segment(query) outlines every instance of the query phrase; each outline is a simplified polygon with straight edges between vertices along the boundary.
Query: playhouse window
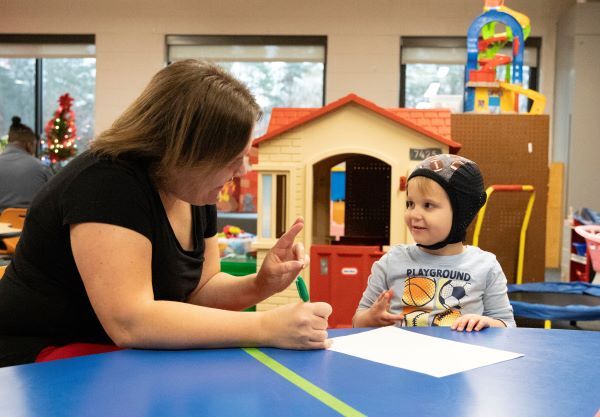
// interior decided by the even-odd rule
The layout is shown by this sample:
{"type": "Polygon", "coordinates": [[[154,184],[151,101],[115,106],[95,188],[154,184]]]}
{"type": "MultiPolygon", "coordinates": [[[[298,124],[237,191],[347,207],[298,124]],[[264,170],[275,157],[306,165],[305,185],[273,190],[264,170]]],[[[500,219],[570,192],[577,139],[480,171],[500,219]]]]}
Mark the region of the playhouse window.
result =
{"type": "Polygon", "coordinates": [[[266,238],[279,238],[285,233],[287,225],[287,175],[283,174],[261,174],[262,188],[262,211],[261,237],[266,238]]]}
{"type": "Polygon", "coordinates": [[[287,210],[286,202],[287,198],[286,183],[286,175],[276,175],[276,190],[277,192],[275,201],[276,209],[276,217],[275,221],[276,225],[276,237],[279,238],[285,233],[286,229],[286,208],[287,210]]]}
{"type": "MultiPolygon", "coordinates": [[[[464,89],[464,69],[467,61],[466,42],[466,37],[402,37],[401,42],[400,107],[415,108],[436,108],[441,107],[448,108],[457,113],[462,112],[464,89]]],[[[523,72],[523,87],[538,90],[538,70],[539,52],[541,45],[541,38],[531,38],[526,39],[523,72]]],[[[520,112],[526,112],[530,104],[525,96],[521,96],[519,102],[520,112]]],[[[503,76],[505,67],[498,67],[499,78],[503,76]]],[[[510,55],[511,51],[506,50],[505,54],[510,55]]]]}
{"type": "Polygon", "coordinates": [[[262,212],[261,210],[262,218],[261,233],[263,238],[272,238],[271,232],[272,214],[271,215],[272,199],[273,194],[272,191],[272,183],[273,183],[271,174],[264,174],[261,176],[262,180],[262,212]]]}

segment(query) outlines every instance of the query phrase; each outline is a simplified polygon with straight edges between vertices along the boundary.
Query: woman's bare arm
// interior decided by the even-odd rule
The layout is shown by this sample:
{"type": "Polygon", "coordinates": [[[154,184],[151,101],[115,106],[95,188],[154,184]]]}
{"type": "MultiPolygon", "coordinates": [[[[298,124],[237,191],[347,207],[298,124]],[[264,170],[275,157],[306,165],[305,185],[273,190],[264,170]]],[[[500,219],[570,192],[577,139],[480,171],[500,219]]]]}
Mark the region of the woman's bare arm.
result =
{"type": "Polygon", "coordinates": [[[327,318],[331,312],[331,307],[324,303],[305,303],[291,304],[266,312],[249,313],[228,311],[178,302],[154,300],[151,275],[151,244],[146,237],[132,230],[113,225],[98,223],[83,223],[71,226],[71,244],[74,258],[93,308],[107,333],[117,345],[125,347],[156,348],[173,348],[248,346],[264,345],[300,349],[319,349],[327,346],[327,318]]]}

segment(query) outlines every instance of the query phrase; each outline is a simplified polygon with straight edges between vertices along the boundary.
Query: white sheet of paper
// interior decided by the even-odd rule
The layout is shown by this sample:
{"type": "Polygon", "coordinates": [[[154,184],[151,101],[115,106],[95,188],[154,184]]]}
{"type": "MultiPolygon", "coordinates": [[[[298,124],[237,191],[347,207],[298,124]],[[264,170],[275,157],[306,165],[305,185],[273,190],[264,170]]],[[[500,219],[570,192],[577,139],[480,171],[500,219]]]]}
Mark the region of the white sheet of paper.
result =
{"type": "Polygon", "coordinates": [[[388,326],[347,336],[333,337],[333,343],[329,350],[338,352],[375,362],[430,375],[436,377],[441,377],[516,358],[523,356],[523,354],[462,343],[425,335],[405,330],[392,326],[388,326]]]}

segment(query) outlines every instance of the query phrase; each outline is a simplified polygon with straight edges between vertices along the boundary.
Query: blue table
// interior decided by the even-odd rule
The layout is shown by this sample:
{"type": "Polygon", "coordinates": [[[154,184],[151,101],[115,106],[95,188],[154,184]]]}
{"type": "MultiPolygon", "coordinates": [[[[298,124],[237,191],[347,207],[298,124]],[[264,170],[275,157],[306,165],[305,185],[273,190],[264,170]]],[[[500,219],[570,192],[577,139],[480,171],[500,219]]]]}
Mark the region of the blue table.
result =
{"type": "MultiPolygon", "coordinates": [[[[457,333],[445,328],[431,327],[412,330],[420,333],[452,340],[523,353],[525,357],[442,378],[438,378],[373,363],[330,351],[290,351],[274,349],[260,350],[288,368],[363,414],[370,416],[576,416],[594,416],[600,407],[600,332],[532,329],[487,329],[479,333],[457,333]]],[[[338,416],[332,409],[286,380],[240,349],[165,351],[127,350],[66,360],[0,369],[0,414],[11,416],[338,416]]],[[[356,330],[332,330],[331,336],[347,334],[356,330]]]]}

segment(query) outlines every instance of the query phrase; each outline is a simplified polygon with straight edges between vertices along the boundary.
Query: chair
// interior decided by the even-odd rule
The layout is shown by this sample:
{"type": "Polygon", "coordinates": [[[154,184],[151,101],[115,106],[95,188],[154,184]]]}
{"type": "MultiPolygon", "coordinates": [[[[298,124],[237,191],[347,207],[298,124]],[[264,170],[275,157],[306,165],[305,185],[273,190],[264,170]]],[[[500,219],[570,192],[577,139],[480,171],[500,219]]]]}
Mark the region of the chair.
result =
{"type": "Polygon", "coordinates": [[[7,238],[3,239],[3,242],[6,247],[6,250],[8,254],[13,254],[15,253],[17,244],[19,240],[19,236],[15,237],[7,238]]]}
{"type": "Polygon", "coordinates": [[[1,280],[3,276],[7,267],[7,265],[0,265],[0,278],[1,280]]]}
{"type": "MultiPolygon", "coordinates": [[[[13,228],[22,229],[24,225],[25,218],[27,210],[26,208],[6,208],[0,215],[0,222],[5,223],[9,223],[13,228]]],[[[15,253],[15,251],[19,238],[20,237],[14,237],[10,238],[6,238],[1,240],[3,246],[0,250],[0,254],[6,254],[10,255],[15,253]]]]}
{"type": "Polygon", "coordinates": [[[0,222],[7,223],[11,224],[11,227],[21,229],[23,228],[25,218],[27,210],[26,208],[5,208],[0,215],[0,222]]]}

